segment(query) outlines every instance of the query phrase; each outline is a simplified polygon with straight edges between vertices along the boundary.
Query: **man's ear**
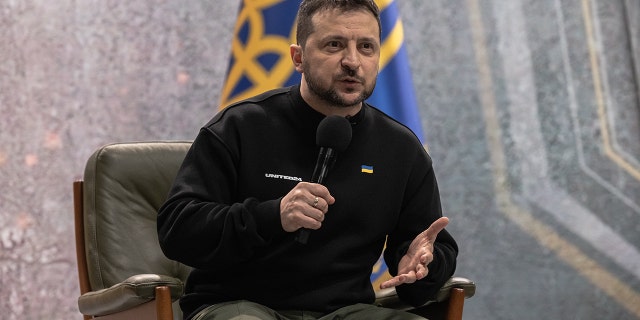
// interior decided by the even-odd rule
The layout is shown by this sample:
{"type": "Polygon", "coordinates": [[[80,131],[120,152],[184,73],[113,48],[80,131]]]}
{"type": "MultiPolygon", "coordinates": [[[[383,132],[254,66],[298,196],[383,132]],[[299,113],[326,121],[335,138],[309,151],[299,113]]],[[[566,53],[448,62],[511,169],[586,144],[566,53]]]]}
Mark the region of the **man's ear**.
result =
{"type": "Polygon", "coordinates": [[[295,44],[291,44],[290,47],[290,55],[296,71],[301,73],[303,72],[302,63],[302,58],[303,60],[302,53],[302,47],[299,45],[295,44]]]}

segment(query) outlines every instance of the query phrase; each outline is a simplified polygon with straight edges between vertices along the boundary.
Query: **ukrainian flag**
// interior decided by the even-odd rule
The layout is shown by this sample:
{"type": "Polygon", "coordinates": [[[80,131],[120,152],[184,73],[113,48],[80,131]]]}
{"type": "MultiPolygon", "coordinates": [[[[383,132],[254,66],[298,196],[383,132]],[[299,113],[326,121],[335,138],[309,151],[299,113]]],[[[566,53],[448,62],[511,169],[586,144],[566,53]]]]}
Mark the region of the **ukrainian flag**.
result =
{"type": "Polygon", "coordinates": [[[232,38],[231,54],[226,79],[221,93],[220,109],[234,102],[248,98],[274,88],[300,83],[301,75],[295,71],[290,56],[289,45],[295,42],[295,19],[300,0],[242,0],[232,38]]]}
{"type": "Polygon", "coordinates": [[[363,173],[367,173],[371,174],[375,171],[373,171],[373,166],[366,165],[362,165],[361,168],[361,172],[363,173]]]}
{"type": "MultiPolygon", "coordinates": [[[[240,7],[232,41],[230,62],[225,83],[222,90],[220,105],[221,109],[234,102],[254,96],[267,90],[299,83],[300,75],[295,70],[290,58],[289,45],[295,42],[295,16],[301,0],[243,0],[240,7]]],[[[375,91],[368,102],[410,128],[422,141],[423,135],[404,40],[403,29],[396,3],[392,0],[375,0],[381,11],[382,36],[380,70],[375,91]]],[[[375,289],[383,281],[391,277],[383,260],[379,259],[372,272],[371,279],[375,289]]],[[[373,168],[362,168],[363,172],[371,172],[373,168]]]]}
{"type": "MultiPolygon", "coordinates": [[[[395,0],[375,0],[381,11],[382,38],[381,47],[380,69],[375,90],[367,102],[376,107],[411,129],[424,144],[423,133],[409,65],[408,56],[404,42],[404,32],[395,0]]],[[[381,283],[391,278],[384,260],[381,256],[372,271],[371,280],[376,291],[381,283]]]]}
{"type": "Polygon", "coordinates": [[[374,92],[367,102],[380,109],[393,118],[410,128],[422,142],[423,134],[414,90],[406,47],[404,43],[404,32],[395,0],[376,0],[381,12],[382,36],[380,67],[380,71],[374,92]]]}

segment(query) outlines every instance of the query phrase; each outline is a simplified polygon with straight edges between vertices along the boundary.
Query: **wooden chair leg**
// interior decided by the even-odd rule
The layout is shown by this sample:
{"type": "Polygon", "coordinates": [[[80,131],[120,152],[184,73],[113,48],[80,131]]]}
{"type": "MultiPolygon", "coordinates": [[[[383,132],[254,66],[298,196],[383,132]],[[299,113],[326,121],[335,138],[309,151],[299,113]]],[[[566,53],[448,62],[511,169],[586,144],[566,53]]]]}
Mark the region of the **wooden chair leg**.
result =
{"type": "MultiPolygon", "coordinates": [[[[89,280],[88,269],[85,252],[84,229],[83,195],[83,181],[79,180],[73,182],[74,210],[74,226],[76,250],[76,254],[78,269],[80,293],[83,294],[90,291],[90,284],[89,280]]],[[[83,314],[83,320],[88,320],[92,317],[83,314]]]]}
{"type": "Polygon", "coordinates": [[[465,293],[463,289],[459,288],[452,288],[451,291],[447,313],[447,320],[462,320],[463,309],[464,305],[465,293]]]}
{"type": "Polygon", "coordinates": [[[171,295],[169,287],[165,286],[156,287],[155,292],[156,305],[157,317],[158,320],[173,320],[173,313],[172,306],[171,295]]]}

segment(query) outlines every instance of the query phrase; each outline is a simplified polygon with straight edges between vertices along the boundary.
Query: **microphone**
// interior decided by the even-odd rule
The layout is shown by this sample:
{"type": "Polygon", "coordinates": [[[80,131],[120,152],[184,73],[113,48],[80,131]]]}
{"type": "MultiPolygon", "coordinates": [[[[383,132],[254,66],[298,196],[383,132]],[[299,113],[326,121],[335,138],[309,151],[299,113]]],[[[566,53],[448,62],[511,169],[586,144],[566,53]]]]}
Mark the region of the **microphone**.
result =
{"type": "MultiPolygon", "coordinates": [[[[324,118],[319,124],[316,133],[316,143],[320,148],[312,177],[310,182],[315,183],[322,184],[327,175],[329,170],[335,161],[337,153],[346,150],[352,138],[352,130],[350,122],[344,117],[336,115],[331,115],[324,118]]],[[[309,229],[302,228],[298,230],[295,240],[302,244],[306,244],[310,233],[309,229]]]]}

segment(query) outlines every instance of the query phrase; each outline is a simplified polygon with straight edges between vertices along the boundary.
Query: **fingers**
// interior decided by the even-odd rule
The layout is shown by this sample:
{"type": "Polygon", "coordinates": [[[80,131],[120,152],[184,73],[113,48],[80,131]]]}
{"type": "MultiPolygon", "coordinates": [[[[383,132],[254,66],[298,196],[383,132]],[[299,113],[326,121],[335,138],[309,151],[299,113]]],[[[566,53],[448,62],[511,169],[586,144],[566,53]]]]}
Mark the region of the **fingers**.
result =
{"type": "Polygon", "coordinates": [[[448,217],[441,217],[435,221],[424,231],[417,236],[411,243],[408,252],[400,259],[398,271],[402,273],[384,282],[380,286],[381,289],[397,286],[406,283],[412,283],[418,280],[422,279],[428,275],[429,271],[426,266],[433,260],[433,244],[438,234],[448,225],[449,221],[448,217]]]}
{"type": "Polygon", "coordinates": [[[442,231],[448,225],[449,221],[450,220],[446,217],[442,217],[437,220],[433,222],[425,232],[428,239],[434,239],[437,237],[438,233],[442,231]]]}
{"type": "Polygon", "coordinates": [[[398,286],[404,283],[406,283],[405,281],[407,277],[405,276],[407,275],[398,275],[382,283],[380,286],[381,289],[384,289],[398,286]]]}
{"type": "Polygon", "coordinates": [[[309,198],[313,200],[316,196],[320,199],[324,199],[329,205],[334,203],[335,200],[326,187],[320,184],[313,183],[301,182],[295,187],[306,192],[309,196],[309,198]]]}
{"type": "Polygon", "coordinates": [[[326,187],[319,184],[301,182],[282,198],[280,205],[281,224],[286,232],[293,232],[301,228],[314,229],[319,229],[329,206],[336,201],[331,195],[326,187]]]}
{"type": "Polygon", "coordinates": [[[380,289],[384,289],[398,286],[399,285],[403,283],[399,280],[400,275],[395,277],[393,277],[393,278],[386,281],[381,284],[380,285],[380,289]]]}
{"type": "Polygon", "coordinates": [[[407,283],[412,283],[419,279],[417,277],[416,275],[412,270],[411,272],[404,274],[399,275],[392,278],[384,282],[380,285],[381,290],[382,289],[399,286],[399,285],[407,283]]]}
{"type": "Polygon", "coordinates": [[[413,283],[426,277],[428,273],[428,270],[425,265],[421,264],[416,265],[416,269],[396,276],[382,283],[379,288],[383,289],[393,287],[403,284],[413,283]]]}
{"type": "Polygon", "coordinates": [[[435,243],[437,236],[449,223],[449,219],[445,217],[441,217],[435,221],[425,230],[416,236],[410,245],[407,254],[411,259],[415,259],[414,262],[417,261],[428,264],[430,261],[430,257],[424,255],[433,252],[433,244],[435,243]]]}
{"type": "Polygon", "coordinates": [[[328,211],[329,203],[327,200],[318,196],[314,196],[312,195],[310,199],[302,202],[307,202],[309,206],[322,212],[325,213],[328,211]]]}
{"type": "Polygon", "coordinates": [[[427,275],[428,272],[427,269],[423,263],[417,265],[415,275],[416,280],[419,280],[423,278],[427,275]]]}

